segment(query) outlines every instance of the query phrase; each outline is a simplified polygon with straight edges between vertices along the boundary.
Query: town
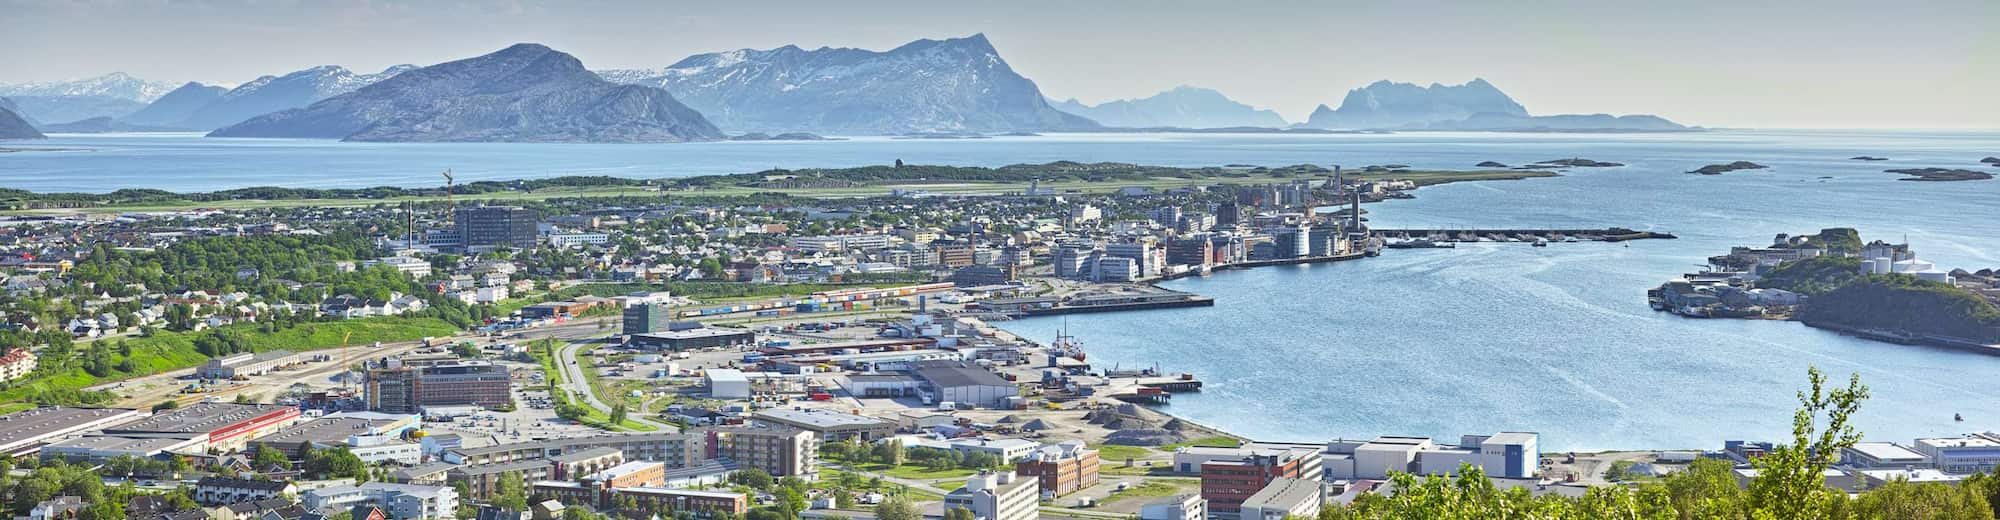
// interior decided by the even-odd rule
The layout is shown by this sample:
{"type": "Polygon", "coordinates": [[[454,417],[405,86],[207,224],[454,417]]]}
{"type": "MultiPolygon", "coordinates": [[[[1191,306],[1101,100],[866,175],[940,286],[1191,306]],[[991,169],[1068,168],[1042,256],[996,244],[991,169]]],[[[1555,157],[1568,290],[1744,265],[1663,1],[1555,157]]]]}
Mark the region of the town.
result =
{"type": "MultiPolygon", "coordinates": [[[[1230,269],[1359,260],[1384,253],[1389,241],[1370,229],[1361,203],[1408,197],[1419,183],[1298,165],[1268,183],[1202,183],[1089,192],[1030,184],[1018,191],[969,195],[903,189],[862,197],[627,195],[544,199],[506,204],[469,195],[355,206],[265,205],[159,211],[22,213],[7,217],[0,254],[9,349],[0,360],[7,414],[0,417],[0,486],[18,515],[34,520],[418,518],[840,518],[1266,520],[1302,517],[1394,492],[1396,475],[1480,475],[1499,488],[1581,497],[1591,488],[1692,471],[1717,471],[1746,484],[1773,443],[1732,441],[1718,450],[1545,454],[1534,431],[1480,432],[1442,441],[1390,431],[1368,439],[1248,439],[1170,415],[1172,397],[1229,374],[1174,373],[1171,358],[1140,367],[1104,364],[1074,337],[1021,338],[992,324],[1039,316],[1228,304],[1153,284],[1230,269]]],[[[1982,434],[1847,446],[1827,484],[1854,493],[1899,481],[1955,482],[1996,469],[2000,435],[1982,434]]],[[[1630,230],[1515,230],[1498,243],[1638,239],[1630,230]]]]}

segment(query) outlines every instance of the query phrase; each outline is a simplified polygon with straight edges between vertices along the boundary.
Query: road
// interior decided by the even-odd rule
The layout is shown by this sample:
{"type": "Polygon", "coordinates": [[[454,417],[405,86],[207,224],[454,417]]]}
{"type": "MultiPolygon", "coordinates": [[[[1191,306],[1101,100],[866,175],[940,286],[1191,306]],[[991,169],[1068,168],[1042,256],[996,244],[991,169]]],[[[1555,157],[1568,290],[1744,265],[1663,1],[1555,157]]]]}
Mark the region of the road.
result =
{"type": "MultiPolygon", "coordinates": [[[[558,350],[556,362],[563,375],[565,382],[562,387],[582,397],[585,404],[610,415],[612,406],[602,401],[582,371],[578,356],[580,349],[591,342],[587,340],[598,338],[587,338],[586,341],[569,341],[558,350]]],[[[662,431],[676,431],[676,427],[644,417],[644,413],[632,413],[628,412],[627,419],[658,428],[662,431]]],[[[600,338],[606,335],[594,335],[600,338]]]]}

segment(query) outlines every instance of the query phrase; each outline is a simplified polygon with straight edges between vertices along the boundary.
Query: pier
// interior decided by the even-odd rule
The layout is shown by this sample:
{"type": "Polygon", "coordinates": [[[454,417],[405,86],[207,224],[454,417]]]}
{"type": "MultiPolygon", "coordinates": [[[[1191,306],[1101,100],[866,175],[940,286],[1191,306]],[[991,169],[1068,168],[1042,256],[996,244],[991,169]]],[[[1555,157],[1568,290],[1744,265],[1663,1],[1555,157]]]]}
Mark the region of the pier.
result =
{"type": "Polygon", "coordinates": [[[1583,229],[1472,228],[1468,229],[1376,229],[1372,231],[1375,236],[1386,239],[1402,239],[1406,240],[1423,239],[1446,242],[1532,242],[1538,239],[1553,242],[1568,240],[1614,242],[1645,239],[1673,239],[1677,237],[1670,233],[1647,231],[1637,231],[1625,228],[1583,229]]]}

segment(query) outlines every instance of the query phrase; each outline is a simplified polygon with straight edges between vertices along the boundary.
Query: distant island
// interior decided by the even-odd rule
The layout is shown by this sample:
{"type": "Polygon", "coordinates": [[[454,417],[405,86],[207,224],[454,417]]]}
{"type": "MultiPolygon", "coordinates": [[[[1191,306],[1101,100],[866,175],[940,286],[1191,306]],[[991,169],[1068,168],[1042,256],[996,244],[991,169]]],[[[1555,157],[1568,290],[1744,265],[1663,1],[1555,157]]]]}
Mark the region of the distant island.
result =
{"type": "Polygon", "coordinates": [[[1327,129],[1376,129],[1406,131],[1466,131],[1600,133],[1700,131],[1656,116],[1646,115],[1572,114],[1535,116],[1519,103],[1484,79],[1474,79],[1462,85],[1433,84],[1425,86],[1383,80],[1348,92],[1337,109],[1319,105],[1301,127],[1327,129]]]}
{"type": "Polygon", "coordinates": [[[1727,254],[1709,258],[1710,269],[1666,283],[1648,293],[1653,308],[1695,318],[1787,319],[1868,338],[1899,343],[1926,343],[2000,354],[2000,278],[1992,269],[1943,271],[1918,258],[1909,245],[1877,241],[1865,243],[1853,228],[1830,228],[1813,235],[1778,236],[1769,247],[1735,247],[1727,254]]]}
{"type": "Polygon", "coordinates": [[[1731,163],[1721,164],[1712,164],[1687,172],[1696,174],[1707,175],[1718,175],[1730,172],[1744,170],[1767,169],[1767,166],[1747,161],[1736,161],[1731,163]]]}
{"type": "Polygon", "coordinates": [[[846,140],[839,138],[829,138],[814,134],[801,132],[794,132],[782,133],[774,135],[756,132],[752,132],[728,137],[727,140],[734,141],[813,141],[846,140]]]}
{"type": "Polygon", "coordinates": [[[1869,161],[1884,161],[1888,160],[1887,158],[1871,156],[1865,156],[1861,156],[1851,157],[1850,160],[1869,161]]]}
{"type": "Polygon", "coordinates": [[[1900,174],[1910,176],[1898,180],[1911,181],[1933,181],[1931,182],[1982,180],[1992,179],[1993,175],[1987,172],[1963,169],[1933,168],[1913,168],[1884,170],[1888,173],[1900,174]]]}
{"type": "Polygon", "coordinates": [[[1621,163],[1597,161],[1589,159],[1579,158],[1571,158],[1567,159],[1561,159],[1542,161],[1529,165],[1529,167],[1586,167],[1591,168],[1614,167],[1621,167],[1625,165],[1621,163]]]}

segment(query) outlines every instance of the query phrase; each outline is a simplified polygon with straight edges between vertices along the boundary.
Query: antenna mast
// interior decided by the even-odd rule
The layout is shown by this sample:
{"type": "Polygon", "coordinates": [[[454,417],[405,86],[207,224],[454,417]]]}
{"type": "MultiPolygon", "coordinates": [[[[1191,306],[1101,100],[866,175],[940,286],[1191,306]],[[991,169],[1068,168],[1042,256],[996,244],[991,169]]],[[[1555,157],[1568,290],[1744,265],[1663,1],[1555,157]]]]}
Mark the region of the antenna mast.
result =
{"type": "Polygon", "coordinates": [[[445,219],[447,225],[451,224],[453,215],[455,212],[455,204],[453,198],[453,193],[455,189],[454,177],[449,169],[442,171],[442,175],[447,182],[446,191],[447,213],[445,219]]]}

